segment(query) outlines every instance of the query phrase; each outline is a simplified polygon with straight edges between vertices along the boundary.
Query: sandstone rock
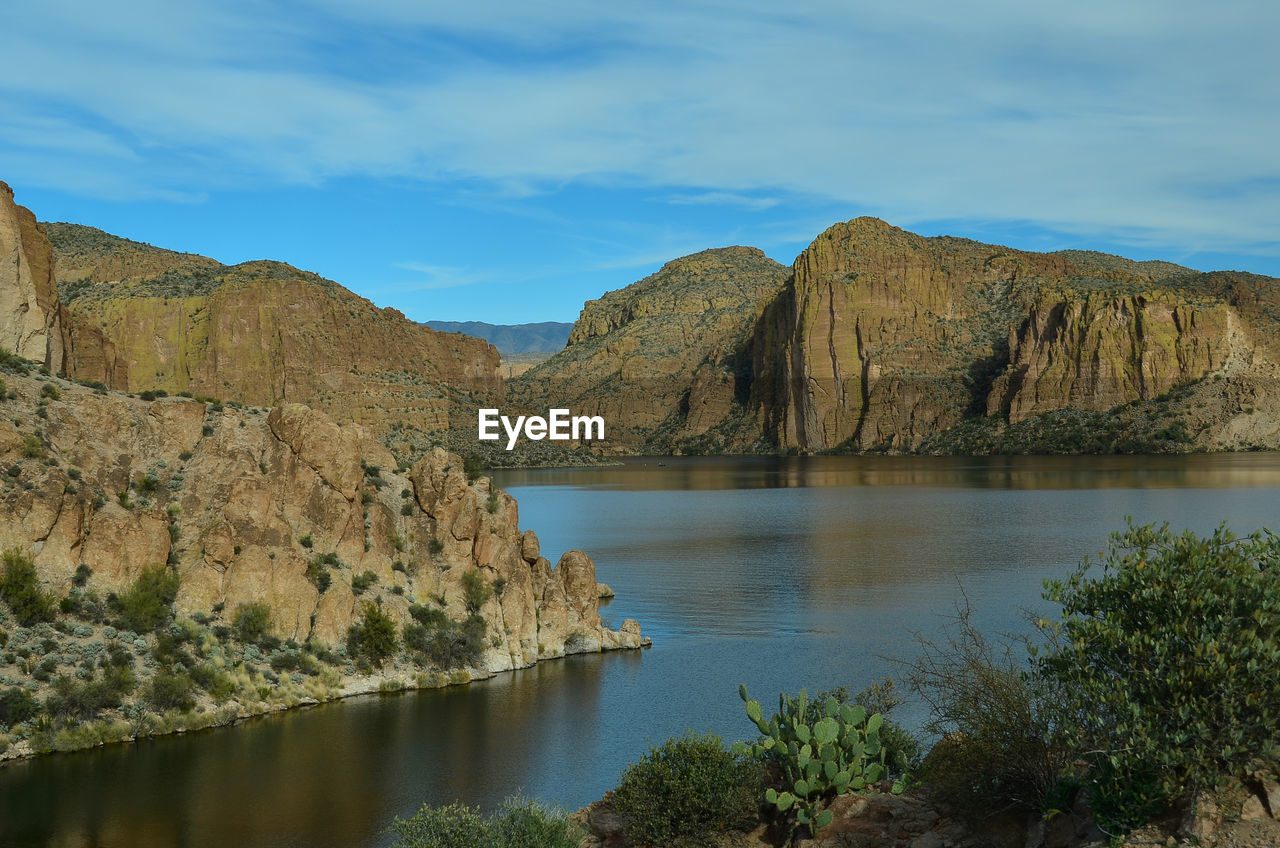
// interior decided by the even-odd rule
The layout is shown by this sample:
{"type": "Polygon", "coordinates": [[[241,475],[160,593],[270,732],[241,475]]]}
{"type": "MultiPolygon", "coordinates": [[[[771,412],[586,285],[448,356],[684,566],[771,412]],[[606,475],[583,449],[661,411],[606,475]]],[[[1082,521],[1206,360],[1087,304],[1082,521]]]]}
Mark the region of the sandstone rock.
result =
{"type": "Polygon", "coordinates": [[[602,582],[597,584],[596,590],[598,599],[610,599],[615,597],[615,593],[608,584],[602,582]]]}
{"type": "Polygon", "coordinates": [[[45,234],[30,211],[14,203],[13,190],[6,184],[0,181],[0,346],[20,356],[39,362],[55,373],[62,371],[67,350],[70,344],[68,319],[59,302],[51,249],[45,234]]]}
{"type": "Polygon", "coordinates": [[[472,407],[452,400],[453,389],[488,397],[501,391],[498,350],[485,342],[456,333],[439,333],[410,321],[394,309],[380,309],[334,282],[278,262],[258,261],[227,267],[210,258],[164,250],[77,225],[49,224],[60,283],[67,292],[74,354],[66,367],[73,378],[102,381],[121,390],[159,389],[225,398],[265,407],[289,400],[320,408],[337,421],[362,423],[381,433],[397,422],[436,431],[470,416],[472,407]]]}
{"type": "Polygon", "coordinates": [[[706,251],[669,262],[653,276],[585,304],[565,350],[507,384],[509,402],[539,412],[551,406],[569,406],[575,414],[603,416],[608,443],[630,449],[667,450],[724,422],[731,414],[735,394],[747,390],[743,348],[756,317],[785,281],[785,269],[755,248],[733,247],[706,251]]]}
{"type": "MultiPolygon", "coordinates": [[[[326,415],[298,404],[284,404],[265,414],[251,409],[215,408],[193,400],[169,398],[149,402],[113,392],[104,394],[55,378],[61,398],[48,402],[41,446],[56,465],[22,455],[37,418],[0,419],[0,462],[19,465],[23,484],[0,498],[0,549],[15,546],[32,553],[43,583],[61,597],[81,563],[93,569],[88,588],[103,594],[125,588],[147,566],[171,563],[182,577],[176,605],[183,614],[209,613],[220,603],[228,621],[239,605],[265,600],[271,607],[271,629],[276,635],[301,641],[313,635],[332,645],[343,642],[364,601],[377,599],[396,620],[405,621],[410,603],[442,597],[450,614],[459,618],[465,608],[464,575],[474,573],[493,590],[480,610],[491,637],[477,672],[487,673],[527,666],[541,658],[641,645],[639,626],[629,621],[616,633],[600,623],[594,563],[580,551],[567,552],[556,569],[537,555],[536,535],[519,530],[517,502],[484,478],[467,483],[461,458],[437,448],[401,476],[383,446],[358,424],[339,426],[326,415]],[[320,554],[337,556],[339,564],[327,567],[332,581],[323,594],[307,576],[309,561],[320,554]],[[366,570],[375,574],[375,585],[357,597],[351,579],[366,570]],[[403,514],[400,492],[411,487],[418,508],[403,514]]],[[[7,379],[18,398],[6,402],[16,409],[33,409],[44,383],[32,376],[7,379]]]]}

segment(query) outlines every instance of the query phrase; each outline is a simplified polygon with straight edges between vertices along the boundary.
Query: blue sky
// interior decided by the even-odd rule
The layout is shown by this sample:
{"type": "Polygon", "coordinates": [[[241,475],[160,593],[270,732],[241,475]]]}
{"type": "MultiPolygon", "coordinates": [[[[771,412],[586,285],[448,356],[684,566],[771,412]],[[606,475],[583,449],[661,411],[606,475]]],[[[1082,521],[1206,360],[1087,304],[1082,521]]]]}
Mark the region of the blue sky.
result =
{"type": "Polygon", "coordinates": [[[43,1],[6,8],[0,38],[0,176],[41,219],[84,222],[127,237],[232,262],[273,257],[319,273],[418,320],[573,321],[583,301],[652,273],[667,259],[710,247],[749,243],[786,264],[832,222],[868,214],[926,235],[947,233],[1037,250],[1085,248],[1280,276],[1280,74],[1274,48],[1280,5],[1274,2],[953,2],[723,2],[647,3],[364,0],[217,0],[43,1]]]}

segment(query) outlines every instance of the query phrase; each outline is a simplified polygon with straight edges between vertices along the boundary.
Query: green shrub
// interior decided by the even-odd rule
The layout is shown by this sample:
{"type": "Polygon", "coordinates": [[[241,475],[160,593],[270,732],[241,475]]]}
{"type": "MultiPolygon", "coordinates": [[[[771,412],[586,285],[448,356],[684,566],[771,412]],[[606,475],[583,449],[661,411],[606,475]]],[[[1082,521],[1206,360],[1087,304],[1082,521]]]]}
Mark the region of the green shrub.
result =
{"type": "Polygon", "coordinates": [[[13,686],[0,693],[0,725],[12,727],[35,716],[38,710],[38,704],[33,696],[27,689],[17,686],[13,686]]]}
{"type": "Polygon", "coordinates": [[[82,563],[77,566],[72,582],[75,587],[84,587],[93,573],[93,569],[86,564],[82,563]]]}
{"type": "Polygon", "coordinates": [[[382,662],[396,652],[398,644],[395,623],[393,619],[377,605],[371,602],[365,602],[363,606],[363,617],[360,623],[350,626],[348,633],[347,646],[349,655],[367,660],[372,664],[380,666],[382,662]]]}
{"type": "Polygon", "coordinates": [[[462,581],[466,608],[470,614],[476,614],[493,595],[492,587],[485,582],[478,569],[472,569],[463,574],[462,581]]]}
{"type": "Polygon", "coordinates": [[[180,580],[176,572],[162,565],[145,567],[130,588],[116,596],[109,596],[108,600],[117,616],[116,626],[141,633],[147,633],[166,623],[172,615],[172,604],[177,594],[180,580]]]}
{"type": "Polygon", "coordinates": [[[414,514],[415,510],[415,505],[413,501],[407,501],[401,505],[401,516],[410,516],[414,514]]]}
{"type": "Polygon", "coordinates": [[[25,458],[34,459],[45,459],[45,451],[44,446],[40,438],[34,434],[28,434],[24,439],[22,450],[22,454],[25,458]]]}
{"type": "Polygon", "coordinates": [[[305,548],[310,550],[313,546],[313,539],[311,534],[305,534],[299,538],[299,543],[305,548]]]}
{"type": "Polygon", "coordinates": [[[918,657],[906,664],[906,682],[931,710],[925,731],[943,738],[924,761],[923,776],[936,790],[963,810],[979,815],[1010,807],[1040,812],[1069,760],[1066,750],[1052,742],[1054,735],[1051,707],[1056,697],[1053,688],[1029,672],[1025,646],[1006,641],[993,645],[971,621],[971,610],[965,603],[938,642],[921,638],[918,657]]]}
{"type": "Polygon", "coordinates": [[[626,769],[614,794],[613,807],[626,819],[626,835],[637,844],[657,846],[689,846],[710,844],[715,834],[749,826],[755,816],[761,778],[759,764],[726,751],[719,736],[686,732],[683,736],[670,738],[626,769]]]}
{"type": "Polygon", "coordinates": [[[239,604],[233,618],[233,624],[236,634],[241,641],[247,643],[258,643],[270,632],[271,612],[269,605],[264,602],[255,602],[247,604],[239,604]]]}
{"type": "Polygon", "coordinates": [[[484,462],[478,455],[468,455],[463,457],[464,471],[466,477],[469,482],[474,481],[480,477],[484,469],[484,462]]]}
{"type": "Polygon", "coordinates": [[[367,570],[359,574],[353,576],[351,586],[353,594],[360,595],[376,582],[377,576],[373,571],[367,570]]]}
{"type": "Polygon", "coordinates": [[[433,537],[429,542],[428,547],[429,553],[432,555],[439,555],[443,550],[444,546],[442,541],[433,537]]]}
{"type": "Polygon", "coordinates": [[[419,664],[431,664],[443,670],[477,665],[483,654],[487,624],[483,618],[474,614],[461,622],[453,621],[444,611],[415,604],[409,610],[412,620],[406,623],[402,633],[405,647],[419,664]]]}
{"type": "Polygon", "coordinates": [[[61,396],[59,391],[56,386],[51,383],[45,383],[42,387],[41,392],[41,396],[55,401],[61,400],[61,396]]]}
{"type": "Polygon", "coordinates": [[[147,700],[154,709],[161,712],[173,709],[185,711],[190,710],[194,705],[192,694],[194,686],[192,679],[185,673],[172,673],[158,670],[152,678],[147,691],[147,700]]]}
{"type": "Polygon", "coordinates": [[[1115,536],[1097,571],[1088,560],[1066,580],[1047,583],[1046,598],[1063,605],[1062,622],[1052,630],[1050,646],[1038,662],[1040,673],[1062,689],[1065,729],[1090,764],[1087,779],[1095,811],[1105,828],[1123,830],[1139,826],[1168,802],[1200,786],[1243,775],[1252,759],[1280,759],[1280,724],[1275,719],[1280,692],[1280,537],[1269,532],[1238,538],[1223,525],[1207,537],[1133,524],[1115,536]]]}
{"type": "Polygon", "coordinates": [[[510,799],[491,817],[483,817],[479,810],[457,803],[441,807],[424,806],[410,819],[396,819],[390,830],[397,838],[395,844],[398,848],[575,848],[584,834],[581,829],[570,824],[564,811],[547,808],[528,800],[510,799]]]}
{"type": "Polygon", "coordinates": [[[491,491],[488,496],[486,505],[487,511],[491,514],[495,514],[498,510],[500,503],[500,498],[497,491],[491,491]]]}
{"type": "MultiPolygon", "coordinates": [[[[335,554],[319,555],[308,562],[306,576],[316,587],[320,594],[324,593],[331,584],[332,578],[328,570],[331,564],[336,565],[340,563],[335,554]]],[[[310,540],[309,536],[304,538],[310,540]]]]}
{"type": "Polygon", "coordinates": [[[52,622],[56,617],[56,600],[52,594],[41,589],[33,560],[18,549],[8,549],[3,554],[4,573],[0,581],[0,596],[10,608],[20,625],[28,626],[41,622],[52,622]]]}

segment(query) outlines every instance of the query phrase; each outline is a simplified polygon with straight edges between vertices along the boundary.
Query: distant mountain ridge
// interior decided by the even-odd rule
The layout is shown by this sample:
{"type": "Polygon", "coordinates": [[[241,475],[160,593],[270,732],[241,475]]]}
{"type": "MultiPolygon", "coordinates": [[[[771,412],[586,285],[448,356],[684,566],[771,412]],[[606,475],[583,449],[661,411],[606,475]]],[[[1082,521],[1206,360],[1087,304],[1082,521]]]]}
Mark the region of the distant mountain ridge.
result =
{"type": "Polygon", "coordinates": [[[507,325],[499,325],[476,321],[425,321],[425,325],[436,331],[458,333],[483,339],[494,345],[501,354],[542,353],[552,353],[563,350],[574,324],[562,322],[544,322],[507,325]]]}

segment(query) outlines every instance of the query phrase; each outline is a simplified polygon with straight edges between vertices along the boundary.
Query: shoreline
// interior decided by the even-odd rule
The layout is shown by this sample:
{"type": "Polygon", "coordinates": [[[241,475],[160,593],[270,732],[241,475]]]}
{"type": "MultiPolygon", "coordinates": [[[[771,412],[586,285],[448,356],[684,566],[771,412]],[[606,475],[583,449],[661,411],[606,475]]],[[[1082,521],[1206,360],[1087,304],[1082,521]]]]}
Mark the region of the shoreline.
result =
{"type": "MultiPolygon", "coordinates": [[[[262,701],[255,705],[247,705],[233,699],[210,710],[207,703],[201,702],[196,709],[183,712],[171,711],[159,716],[166,724],[149,732],[107,738],[87,739],[84,744],[65,747],[35,748],[29,737],[11,742],[0,755],[0,769],[13,762],[25,761],[60,753],[70,753],[120,744],[131,744],[144,740],[238,726],[252,720],[340,701],[359,696],[445,688],[489,680],[500,675],[531,668],[540,663],[575,656],[647,649],[653,645],[650,637],[643,637],[638,645],[599,646],[594,649],[575,650],[538,659],[528,665],[497,670],[461,668],[450,671],[421,671],[411,674],[373,675],[357,677],[340,676],[338,688],[318,697],[309,695],[282,701],[262,701]],[[181,722],[182,719],[195,719],[195,722],[181,722]]],[[[131,725],[122,717],[83,722],[72,728],[63,728],[73,733],[86,733],[99,728],[104,731],[131,725]]],[[[293,687],[280,686],[276,691],[293,687]]]]}

